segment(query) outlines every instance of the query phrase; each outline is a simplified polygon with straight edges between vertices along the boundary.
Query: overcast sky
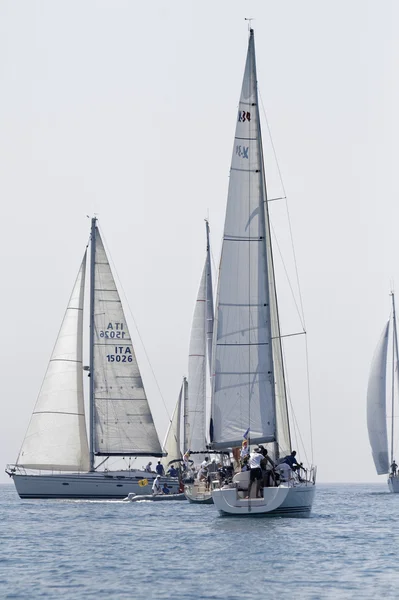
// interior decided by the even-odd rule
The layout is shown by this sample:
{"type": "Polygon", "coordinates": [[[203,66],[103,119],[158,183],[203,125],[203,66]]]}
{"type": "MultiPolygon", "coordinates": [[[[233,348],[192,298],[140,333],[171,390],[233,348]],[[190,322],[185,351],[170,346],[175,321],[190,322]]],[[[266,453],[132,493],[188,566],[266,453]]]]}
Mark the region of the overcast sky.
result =
{"type": "MultiPolygon", "coordinates": [[[[287,195],[300,278],[308,337],[315,463],[320,481],[377,481],[366,430],[366,388],[372,354],[390,310],[389,292],[392,280],[399,288],[398,209],[399,70],[398,3],[361,0],[210,1],[24,1],[0,0],[0,96],[1,302],[3,343],[0,347],[1,375],[0,466],[16,460],[89,235],[89,215],[96,214],[145,347],[141,346],[130,311],[125,309],[161,441],[169,420],[152,369],[169,412],[173,410],[183,375],[187,373],[189,335],[194,304],[205,255],[204,217],[209,216],[214,260],[218,264],[237,108],[247,48],[247,17],[254,17],[259,87],[283,179],[282,186],[263,120],[269,197],[287,195]]],[[[306,446],[310,449],[302,339],[286,343],[292,400],[306,446]]],[[[272,216],[290,277],[295,281],[284,201],[273,203],[272,216]]],[[[283,334],[301,329],[279,259],[276,273],[280,284],[283,334]]]]}

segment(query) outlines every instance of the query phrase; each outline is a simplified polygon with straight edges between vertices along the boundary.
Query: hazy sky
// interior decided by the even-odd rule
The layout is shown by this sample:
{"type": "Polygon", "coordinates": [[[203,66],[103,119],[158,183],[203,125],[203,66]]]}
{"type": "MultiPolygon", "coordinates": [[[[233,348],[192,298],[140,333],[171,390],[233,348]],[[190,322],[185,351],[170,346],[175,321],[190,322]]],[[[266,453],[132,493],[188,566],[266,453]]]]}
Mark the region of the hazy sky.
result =
{"type": "MultiPolygon", "coordinates": [[[[259,87],[276,150],[291,217],[308,334],[313,419],[314,455],[320,481],[377,481],[366,431],[366,388],[371,357],[390,309],[389,293],[392,280],[399,288],[398,211],[399,180],[397,176],[399,125],[399,5],[393,1],[361,0],[212,1],[24,1],[0,0],[0,94],[1,302],[3,343],[0,350],[2,384],[0,434],[0,466],[16,460],[89,235],[89,215],[96,214],[169,412],[173,409],[183,375],[187,372],[189,334],[194,305],[205,254],[204,218],[209,215],[214,259],[218,264],[237,107],[247,47],[247,17],[254,17],[259,87]]],[[[286,344],[292,400],[308,448],[306,384],[303,375],[303,338],[286,344]]],[[[161,440],[166,432],[168,417],[127,306],[126,309],[147,392],[161,440]]],[[[279,260],[276,273],[280,283],[283,333],[301,330],[279,260]]],[[[294,280],[284,201],[273,203],[272,217],[290,276],[294,280]]],[[[284,195],[263,121],[269,197],[284,195]]]]}

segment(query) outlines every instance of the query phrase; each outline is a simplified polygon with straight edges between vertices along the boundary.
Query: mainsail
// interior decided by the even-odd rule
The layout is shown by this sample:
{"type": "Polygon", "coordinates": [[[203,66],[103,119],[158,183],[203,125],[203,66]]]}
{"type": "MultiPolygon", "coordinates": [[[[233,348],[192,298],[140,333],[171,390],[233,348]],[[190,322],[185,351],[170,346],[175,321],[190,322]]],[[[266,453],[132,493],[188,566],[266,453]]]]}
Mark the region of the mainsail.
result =
{"type": "Polygon", "coordinates": [[[82,354],[83,311],[86,257],[85,253],[51,357],[45,376],[17,462],[18,466],[35,469],[71,471],[87,471],[89,467],[89,454],[85,422],[83,389],[82,354]]]}
{"type": "Polygon", "coordinates": [[[374,354],[369,377],[367,395],[367,422],[369,439],[372,450],[372,454],[377,474],[387,474],[389,470],[388,445],[386,415],[386,382],[387,360],[387,352],[389,332],[389,320],[384,329],[374,354]]]}
{"type": "Polygon", "coordinates": [[[251,443],[276,441],[275,389],[270,306],[270,250],[268,216],[264,206],[266,201],[259,116],[254,41],[253,31],[251,30],[244,76],[239,105],[231,168],[218,287],[216,309],[216,329],[214,339],[211,439],[215,448],[229,447],[241,444],[243,434],[249,427],[251,443]]]}
{"type": "Polygon", "coordinates": [[[139,455],[162,456],[162,451],[147,399],[122,306],[121,302],[98,228],[95,226],[94,260],[95,264],[94,275],[94,345],[93,354],[94,370],[92,374],[94,381],[94,453],[98,455],[139,455]]]}

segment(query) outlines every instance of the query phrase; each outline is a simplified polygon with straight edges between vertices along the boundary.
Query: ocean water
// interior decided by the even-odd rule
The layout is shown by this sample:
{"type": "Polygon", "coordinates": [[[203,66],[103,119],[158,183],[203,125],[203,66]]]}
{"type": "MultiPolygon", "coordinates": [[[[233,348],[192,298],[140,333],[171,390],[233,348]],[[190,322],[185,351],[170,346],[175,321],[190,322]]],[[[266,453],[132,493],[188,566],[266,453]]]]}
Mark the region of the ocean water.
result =
{"type": "Polygon", "coordinates": [[[192,505],[187,502],[166,503],[103,501],[20,500],[12,484],[0,485],[0,598],[34,599],[38,598],[97,599],[222,599],[231,600],[276,598],[281,599],[381,599],[399,598],[399,495],[389,494],[386,485],[318,485],[312,516],[306,519],[220,517],[212,505],[192,505]]]}

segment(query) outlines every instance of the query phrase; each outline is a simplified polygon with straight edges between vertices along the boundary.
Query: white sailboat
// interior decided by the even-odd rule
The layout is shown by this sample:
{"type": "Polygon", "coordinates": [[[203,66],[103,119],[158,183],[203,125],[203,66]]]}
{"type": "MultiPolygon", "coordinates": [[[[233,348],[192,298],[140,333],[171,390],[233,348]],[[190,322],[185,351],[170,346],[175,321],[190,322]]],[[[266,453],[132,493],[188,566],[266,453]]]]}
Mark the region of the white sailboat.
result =
{"type": "MultiPolygon", "coordinates": [[[[184,414],[184,438],[185,450],[190,450],[190,456],[197,467],[208,453],[207,448],[207,436],[209,417],[207,413],[207,382],[210,382],[214,312],[209,230],[209,224],[206,220],[206,236],[207,242],[205,263],[203,269],[196,301],[192,325],[189,349],[188,382],[188,390],[184,414]]],[[[188,500],[193,503],[213,503],[209,486],[207,481],[201,481],[195,479],[185,484],[184,491],[188,500]]]]}
{"type": "MultiPolygon", "coordinates": [[[[83,315],[85,288],[86,252],[82,262],[26,435],[15,465],[8,465],[6,471],[13,479],[20,498],[125,498],[128,493],[145,494],[150,490],[155,474],[136,469],[116,471],[98,470],[111,457],[163,456],[144,388],[121,302],[95,217],[91,227],[90,291],[90,367],[83,367],[83,315]],[[83,388],[83,371],[90,371],[90,390],[89,443],[87,438],[83,388]],[[97,456],[103,461],[96,466],[97,456]]],[[[167,480],[173,492],[178,490],[178,479],[167,480]]]]}
{"type": "MultiPolygon", "coordinates": [[[[213,341],[213,380],[211,400],[211,444],[214,449],[230,449],[241,446],[244,432],[250,431],[250,444],[269,443],[276,461],[292,450],[289,422],[270,230],[260,125],[254,41],[254,31],[250,29],[248,50],[239,106],[231,166],[215,314],[215,329],[213,341]]],[[[275,487],[264,487],[261,498],[246,498],[249,480],[249,471],[236,474],[232,482],[212,491],[212,497],[218,510],[224,514],[282,516],[309,516],[315,493],[315,471],[311,467],[302,479],[292,472],[275,487]]]]}
{"type": "Polygon", "coordinates": [[[394,295],[392,292],[392,316],[385,326],[375,352],[372,362],[369,377],[367,393],[367,422],[369,439],[377,475],[389,474],[388,481],[389,490],[394,493],[399,493],[399,479],[395,468],[390,472],[394,463],[394,452],[395,432],[394,428],[395,404],[395,387],[398,388],[398,344],[394,295]],[[391,406],[391,431],[390,456],[388,450],[387,411],[387,401],[391,406]],[[391,367],[390,382],[387,381],[387,370],[391,367]],[[388,352],[390,339],[392,346],[392,353],[388,352]],[[388,394],[387,385],[389,390],[388,394]]]}

